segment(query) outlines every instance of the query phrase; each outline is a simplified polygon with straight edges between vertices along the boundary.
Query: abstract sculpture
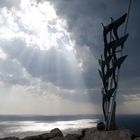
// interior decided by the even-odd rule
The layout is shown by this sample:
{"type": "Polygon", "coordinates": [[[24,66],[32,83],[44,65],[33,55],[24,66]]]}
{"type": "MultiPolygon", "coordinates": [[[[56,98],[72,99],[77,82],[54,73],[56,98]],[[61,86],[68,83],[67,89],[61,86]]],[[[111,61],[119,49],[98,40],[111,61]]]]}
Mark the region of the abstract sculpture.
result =
{"type": "Polygon", "coordinates": [[[118,19],[114,21],[112,17],[111,19],[111,23],[109,25],[105,26],[103,24],[103,29],[104,47],[104,52],[100,59],[99,58],[99,62],[100,68],[99,73],[102,80],[103,87],[102,88],[102,105],[104,117],[105,126],[105,130],[112,130],[116,129],[115,117],[116,105],[116,97],[118,85],[119,77],[119,73],[121,65],[124,61],[127,56],[122,54],[123,50],[124,44],[128,37],[128,34],[125,35],[121,37],[119,37],[118,32],[119,27],[124,23],[127,17],[127,14],[124,14],[123,16],[118,19]]]}

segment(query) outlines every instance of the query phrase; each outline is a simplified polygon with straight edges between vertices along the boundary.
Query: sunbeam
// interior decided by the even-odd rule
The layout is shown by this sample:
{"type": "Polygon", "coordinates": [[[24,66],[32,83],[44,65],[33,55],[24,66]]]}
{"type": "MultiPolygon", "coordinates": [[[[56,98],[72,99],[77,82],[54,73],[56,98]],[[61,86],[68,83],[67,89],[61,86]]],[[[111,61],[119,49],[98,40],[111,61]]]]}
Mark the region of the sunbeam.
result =
{"type": "MultiPolygon", "coordinates": [[[[42,3],[38,3],[34,0],[28,1],[21,0],[19,7],[13,7],[10,9],[4,7],[1,12],[0,17],[5,23],[0,30],[1,50],[1,59],[11,59],[14,65],[19,65],[19,71],[22,70],[21,75],[17,75],[17,77],[21,77],[22,81],[22,85],[16,81],[17,79],[15,75],[10,78],[16,82],[12,85],[9,84],[9,93],[12,87],[12,92],[15,97],[13,100],[15,100],[15,105],[20,103],[22,98],[25,99],[25,96],[17,96],[18,88],[23,89],[22,94],[31,94],[43,96],[42,98],[46,97],[51,98],[52,106],[57,113],[60,114],[57,110],[61,112],[68,109],[64,109],[64,104],[68,104],[69,108],[73,108],[73,104],[80,104],[76,106],[78,106],[82,103],[83,99],[82,95],[85,93],[85,88],[86,88],[83,76],[83,64],[81,63],[82,59],[77,54],[76,44],[74,40],[72,40],[71,35],[67,30],[67,23],[64,18],[59,17],[56,12],[53,6],[47,1],[42,3]]],[[[32,104],[38,104],[39,100],[34,96],[29,96],[29,98],[36,98],[31,100],[32,104]]],[[[40,107],[44,105],[49,105],[50,101],[46,100],[46,104],[43,100],[40,107]]],[[[23,112],[27,112],[30,114],[26,106],[23,112]]],[[[94,106],[86,102],[87,106],[94,106]]],[[[87,93],[86,101],[89,98],[87,93]]],[[[50,111],[48,107],[48,112],[50,115],[50,111]]],[[[56,113],[52,111],[52,115],[56,113]]],[[[13,108],[11,109],[15,112],[13,108]]]]}

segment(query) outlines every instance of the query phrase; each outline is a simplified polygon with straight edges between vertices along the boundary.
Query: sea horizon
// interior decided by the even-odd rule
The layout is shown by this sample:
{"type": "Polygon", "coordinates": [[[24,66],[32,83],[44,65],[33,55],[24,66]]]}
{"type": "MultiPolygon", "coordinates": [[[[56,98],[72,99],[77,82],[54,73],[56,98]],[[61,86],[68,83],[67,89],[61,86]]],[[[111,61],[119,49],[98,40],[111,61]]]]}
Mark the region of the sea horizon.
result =
{"type": "MultiPolygon", "coordinates": [[[[86,128],[96,127],[97,123],[101,121],[102,121],[103,116],[100,114],[91,114],[85,115],[87,114],[67,115],[20,115],[6,115],[2,114],[4,115],[0,115],[0,137],[16,136],[22,138],[27,136],[36,135],[44,133],[48,133],[50,131],[55,128],[59,128],[64,134],[65,135],[69,133],[81,133],[81,129],[82,130],[86,128]]],[[[133,131],[136,135],[140,135],[140,122],[139,117],[140,119],[140,114],[131,114],[127,115],[122,114],[118,114],[116,117],[116,119],[117,125],[119,129],[123,128],[124,129],[129,129],[133,131]]]]}

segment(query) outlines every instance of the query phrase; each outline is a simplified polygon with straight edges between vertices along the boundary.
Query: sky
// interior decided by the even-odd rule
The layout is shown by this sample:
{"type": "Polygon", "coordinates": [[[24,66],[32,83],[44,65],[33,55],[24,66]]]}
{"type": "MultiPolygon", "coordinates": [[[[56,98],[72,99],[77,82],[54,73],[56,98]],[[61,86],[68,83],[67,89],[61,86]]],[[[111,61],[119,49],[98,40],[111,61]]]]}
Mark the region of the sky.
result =
{"type": "MultiPolygon", "coordinates": [[[[98,60],[103,51],[102,22],[106,25],[110,23],[110,17],[116,19],[123,15],[127,10],[128,4],[128,0],[109,0],[107,1],[101,0],[31,0],[0,0],[0,114],[26,114],[49,115],[78,114],[95,114],[102,113],[101,100],[102,100],[101,91],[102,84],[98,72],[98,60]]],[[[138,34],[140,34],[140,16],[139,11],[140,1],[136,0],[132,0],[132,6],[127,31],[129,34],[129,38],[125,44],[124,53],[129,55],[121,68],[119,87],[117,97],[117,113],[126,114],[133,114],[140,113],[139,107],[140,103],[140,60],[139,49],[140,38],[138,34]]],[[[124,30],[123,25],[120,30],[124,30]]]]}

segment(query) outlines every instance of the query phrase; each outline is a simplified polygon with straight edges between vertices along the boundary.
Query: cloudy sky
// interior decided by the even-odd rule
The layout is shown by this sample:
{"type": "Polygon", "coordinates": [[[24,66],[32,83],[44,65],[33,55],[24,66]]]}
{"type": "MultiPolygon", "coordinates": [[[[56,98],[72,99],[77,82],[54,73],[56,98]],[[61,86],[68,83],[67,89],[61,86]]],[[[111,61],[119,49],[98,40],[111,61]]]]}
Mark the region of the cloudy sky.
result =
{"type": "MultiPolygon", "coordinates": [[[[98,63],[98,59],[103,50],[103,45],[102,28],[101,23],[108,24],[111,16],[115,19],[119,17],[127,11],[128,4],[128,0],[110,0],[106,1],[102,0],[25,0],[0,0],[0,114],[43,114],[47,115],[56,114],[83,114],[102,113],[101,102],[101,81],[97,69],[99,68],[98,63]]],[[[139,107],[140,103],[140,58],[139,54],[140,50],[140,38],[138,34],[140,34],[140,16],[139,11],[140,1],[136,0],[132,0],[132,5],[128,27],[129,37],[125,46],[124,53],[129,55],[121,69],[121,74],[117,99],[117,113],[140,113],[139,107]]]]}

